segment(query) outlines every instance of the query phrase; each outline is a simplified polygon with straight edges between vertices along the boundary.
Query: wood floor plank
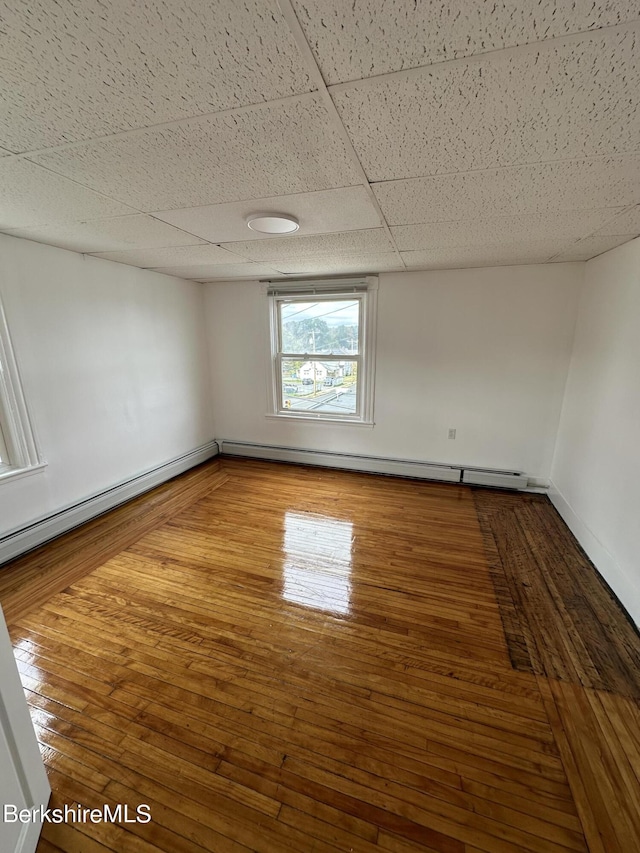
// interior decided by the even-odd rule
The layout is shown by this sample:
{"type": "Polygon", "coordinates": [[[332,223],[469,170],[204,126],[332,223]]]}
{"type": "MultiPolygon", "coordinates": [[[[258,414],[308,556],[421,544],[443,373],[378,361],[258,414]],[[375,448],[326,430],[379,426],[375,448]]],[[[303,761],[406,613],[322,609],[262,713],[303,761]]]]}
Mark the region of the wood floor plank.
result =
{"type": "Polygon", "coordinates": [[[633,669],[639,642],[592,576],[584,585],[597,596],[593,603],[576,601],[576,574],[590,570],[579,551],[562,558],[571,543],[541,496],[478,493],[456,486],[222,458],[191,472],[18,561],[0,575],[0,598],[7,596],[15,655],[54,792],[53,803],[151,805],[152,823],[46,826],[38,853],[219,853],[315,851],[365,853],[524,853],[640,850],[640,722],[633,669]]]}
{"type": "Polygon", "coordinates": [[[199,466],[183,475],[68,533],[26,555],[0,567],[0,599],[7,623],[31,611],[50,598],[53,593],[61,590],[134,542],[148,531],[168,520],[171,516],[226,481],[226,476],[217,461],[199,466]]]}
{"type": "MultiPolygon", "coordinates": [[[[474,498],[485,539],[496,543],[492,556],[493,576],[500,585],[500,569],[504,582],[511,590],[520,625],[524,625],[532,660],[539,660],[537,671],[553,678],[640,699],[640,638],[629,619],[624,617],[614,596],[592,565],[548,500],[540,496],[521,496],[474,490],[474,498]]],[[[514,618],[510,609],[503,614],[503,621],[514,618]]]]}

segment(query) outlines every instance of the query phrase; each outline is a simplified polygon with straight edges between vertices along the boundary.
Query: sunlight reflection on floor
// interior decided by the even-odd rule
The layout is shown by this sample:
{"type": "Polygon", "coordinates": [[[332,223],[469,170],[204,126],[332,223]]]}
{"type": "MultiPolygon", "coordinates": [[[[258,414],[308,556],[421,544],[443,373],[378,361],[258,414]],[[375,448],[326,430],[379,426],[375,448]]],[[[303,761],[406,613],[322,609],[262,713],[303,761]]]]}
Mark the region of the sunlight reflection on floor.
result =
{"type": "Polygon", "coordinates": [[[350,613],[353,527],[351,522],[309,513],[286,512],[285,517],[284,538],[283,599],[302,605],[343,615],[350,613]]]}

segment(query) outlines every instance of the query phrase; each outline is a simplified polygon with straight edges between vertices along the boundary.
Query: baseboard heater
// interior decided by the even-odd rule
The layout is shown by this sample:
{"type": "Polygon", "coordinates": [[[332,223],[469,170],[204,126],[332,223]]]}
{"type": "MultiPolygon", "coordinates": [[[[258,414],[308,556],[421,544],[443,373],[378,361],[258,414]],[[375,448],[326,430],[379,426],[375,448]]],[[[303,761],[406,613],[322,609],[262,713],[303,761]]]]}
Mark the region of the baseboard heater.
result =
{"type": "Polygon", "coordinates": [[[53,514],[36,520],[26,527],[11,532],[0,539],[0,565],[19,556],[149,490],[219,454],[219,447],[216,441],[211,441],[192,451],[91,496],[73,505],[64,508],[53,514]]]}
{"type": "Polygon", "coordinates": [[[458,467],[390,458],[374,457],[272,446],[260,445],[218,439],[222,455],[229,455],[295,463],[350,470],[456,483],[461,481],[462,470],[458,467]]]}
{"type": "Polygon", "coordinates": [[[464,468],[462,474],[462,478],[461,482],[470,485],[475,485],[522,490],[527,488],[529,483],[529,479],[526,474],[518,472],[506,472],[493,470],[464,468]]]}
{"type": "Polygon", "coordinates": [[[221,454],[226,455],[320,466],[326,467],[455,483],[513,489],[527,489],[529,481],[527,475],[522,473],[487,469],[478,469],[444,465],[432,463],[381,457],[375,457],[265,445],[218,439],[221,454]]]}

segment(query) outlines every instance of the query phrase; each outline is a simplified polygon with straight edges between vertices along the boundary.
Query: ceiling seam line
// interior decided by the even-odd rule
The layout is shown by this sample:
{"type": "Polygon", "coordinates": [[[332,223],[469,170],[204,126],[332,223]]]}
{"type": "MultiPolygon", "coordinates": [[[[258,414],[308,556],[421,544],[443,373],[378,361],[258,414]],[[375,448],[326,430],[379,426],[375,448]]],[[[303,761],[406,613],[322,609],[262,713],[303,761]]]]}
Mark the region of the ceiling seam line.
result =
{"type": "MultiPolygon", "coordinates": [[[[638,202],[625,205],[608,205],[592,207],[575,208],[571,208],[555,211],[550,211],[547,209],[540,211],[533,210],[525,211],[519,214],[507,213],[500,213],[490,218],[498,218],[510,219],[514,216],[525,216],[538,214],[542,215],[548,213],[585,213],[603,210],[615,210],[614,218],[627,212],[637,206],[638,202]]],[[[394,223],[389,227],[394,228],[405,228],[424,225],[445,224],[450,224],[466,222],[474,222],[476,219],[460,218],[447,219],[423,220],[413,222],[400,222],[394,223]]]]}
{"type": "MultiPolygon", "coordinates": [[[[146,212],[128,203],[109,195],[86,184],[80,182],[48,166],[38,163],[27,161],[32,165],[58,177],[95,194],[106,200],[120,204],[130,209],[133,213],[117,214],[115,216],[101,217],[95,220],[82,220],[85,221],[99,221],[102,219],[107,219],[116,218],[120,216],[137,215],[142,214],[147,215],[146,212]]],[[[65,224],[61,222],[49,222],[39,226],[16,226],[19,227],[41,227],[48,225],[65,224]]],[[[78,220],[70,220],[70,222],[75,222],[78,220]]]]}
{"type": "Polygon", "coordinates": [[[334,103],[324,78],[290,0],[275,0],[287,24],[300,51],[304,63],[311,78],[324,102],[332,124],[342,140],[347,153],[362,179],[362,184],[366,190],[370,200],[380,218],[381,223],[403,270],[407,267],[402,257],[385,216],[372,188],[353,143],[334,103]]]}
{"type": "Polygon", "coordinates": [[[450,171],[436,172],[429,174],[411,175],[404,177],[381,180],[371,180],[371,185],[380,185],[404,181],[436,179],[435,178],[474,174],[511,169],[526,168],[563,163],[581,163],[587,161],[599,162],[603,160],[616,160],[626,158],[635,158],[640,157],[640,147],[638,150],[621,154],[607,154],[589,155],[582,157],[572,157],[516,163],[505,165],[496,165],[458,171],[450,171]]]}
{"type": "MultiPolygon", "coordinates": [[[[613,222],[619,217],[621,217],[639,205],[633,203],[628,205],[624,206],[620,209],[598,229],[596,231],[600,230],[613,222]]],[[[586,239],[587,237],[598,236],[625,236],[624,234],[616,235],[598,235],[595,231],[590,234],[586,235],[586,237],[580,239],[586,239]]],[[[605,207],[604,210],[609,209],[605,207]]]]}
{"type": "Polygon", "coordinates": [[[409,79],[423,75],[431,69],[437,70],[467,63],[477,64],[489,57],[509,57],[516,53],[523,54],[533,53],[540,49],[546,48],[550,50],[557,46],[578,41],[591,34],[596,34],[618,30],[632,30],[640,28],[640,19],[634,21],[612,25],[591,30],[586,30],[532,42],[500,48],[489,51],[452,58],[424,65],[415,66],[348,81],[329,84],[325,84],[328,91],[337,93],[357,87],[368,88],[378,85],[382,85],[389,80],[398,79],[409,79]]]}
{"type": "Polygon", "coordinates": [[[102,136],[91,137],[84,140],[76,140],[45,148],[10,154],[0,159],[28,159],[69,150],[88,145],[133,136],[147,132],[168,129],[188,123],[197,123],[204,122],[212,118],[230,115],[236,115],[266,107],[277,107],[298,100],[308,99],[318,95],[318,91],[314,89],[308,92],[253,104],[249,104],[213,112],[197,114],[191,116],[150,125],[122,130],[102,136]]]}
{"type": "MultiPolygon", "coordinates": [[[[243,198],[227,202],[214,202],[213,204],[195,205],[189,207],[177,208],[170,208],[172,212],[176,210],[195,210],[212,206],[227,204],[239,204],[247,202],[256,203],[276,198],[278,200],[283,197],[293,197],[303,195],[309,195],[317,193],[325,193],[343,189],[360,189],[362,184],[358,183],[337,187],[333,187],[323,190],[301,190],[296,192],[286,193],[286,196],[262,196],[259,198],[243,198]]],[[[148,215],[157,218],[156,214],[161,213],[166,211],[159,209],[148,211],[148,215]]]]}
{"type": "MultiPolygon", "coordinates": [[[[294,241],[317,236],[326,236],[345,233],[349,235],[369,231],[376,231],[381,230],[381,225],[358,228],[340,229],[336,231],[324,231],[311,234],[292,233],[288,235],[281,235],[275,239],[285,239],[288,241],[294,241]]],[[[257,243],[272,242],[271,238],[265,239],[250,239],[248,240],[244,239],[240,240],[224,240],[214,245],[224,246],[235,243],[257,243]]],[[[362,251],[356,248],[355,252],[362,251]]],[[[327,190],[327,192],[333,192],[333,190],[327,190]]],[[[157,220],[162,222],[165,220],[157,220]]],[[[234,202],[229,203],[234,205],[234,202]]]]}
{"type": "Polygon", "coordinates": [[[626,206],[621,206],[621,209],[597,229],[584,236],[577,238],[569,247],[558,252],[552,256],[551,260],[578,246],[581,243],[593,237],[621,237],[628,236],[623,234],[617,235],[606,235],[597,233],[620,216],[622,216],[637,206],[636,204],[631,204],[626,206]]]}

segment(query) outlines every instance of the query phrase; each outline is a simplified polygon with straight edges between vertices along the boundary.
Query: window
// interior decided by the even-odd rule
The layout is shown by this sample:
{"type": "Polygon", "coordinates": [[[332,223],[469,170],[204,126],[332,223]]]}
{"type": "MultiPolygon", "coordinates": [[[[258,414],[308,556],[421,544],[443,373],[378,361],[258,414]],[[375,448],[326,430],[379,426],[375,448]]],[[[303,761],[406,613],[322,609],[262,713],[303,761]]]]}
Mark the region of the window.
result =
{"type": "Polygon", "coordinates": [[[272,414],[283,417],[373,424],[373,391],[376,278],[358,280],[323,282],[274,283],[267,290],[271,304],[272,414]]]}
{"type": "Polygon", "coordinates": [[[41,467],[22,389],[4,313],[0,303],[0,480],[22,472],[34,470],[41,467]]]}

